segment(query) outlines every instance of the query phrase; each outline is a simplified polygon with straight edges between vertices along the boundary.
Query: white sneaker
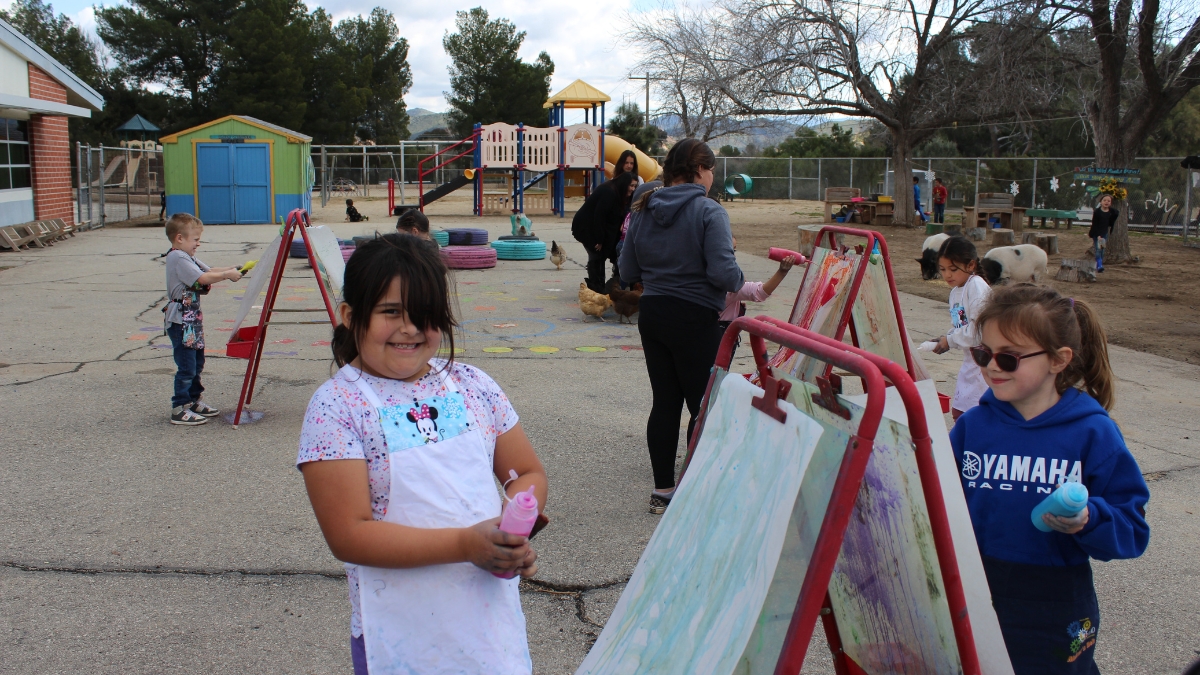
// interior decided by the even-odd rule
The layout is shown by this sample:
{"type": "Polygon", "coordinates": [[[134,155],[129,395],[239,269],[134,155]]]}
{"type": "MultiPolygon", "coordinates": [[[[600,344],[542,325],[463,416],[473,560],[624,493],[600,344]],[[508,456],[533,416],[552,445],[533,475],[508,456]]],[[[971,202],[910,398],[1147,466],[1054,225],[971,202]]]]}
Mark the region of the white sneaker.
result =
{"type": "Polygon", "coordinates": [[[204,424],[208,422],[208,418],[202,416],[196,413],[186,406],[180,406],[173,409],[170,419],[171,424],[176,425],[195,426],[204,424]]]}

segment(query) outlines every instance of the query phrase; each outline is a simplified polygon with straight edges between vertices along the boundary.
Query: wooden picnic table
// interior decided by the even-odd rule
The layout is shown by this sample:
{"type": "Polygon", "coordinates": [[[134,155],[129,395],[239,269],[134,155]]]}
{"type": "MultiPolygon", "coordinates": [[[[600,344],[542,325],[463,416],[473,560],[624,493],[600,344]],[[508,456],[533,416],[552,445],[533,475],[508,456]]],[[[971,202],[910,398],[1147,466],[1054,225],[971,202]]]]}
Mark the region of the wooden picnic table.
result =
{"type": "Polygon", "coordinates": [[[1025,214],[1029,220],[1029,227],[1034,228],[1034,218],[1040,218],[1040,227],[1045,229],[1047,219],[1053,220],[1054,229],[1059,229],[1060,223],[1065,221],[1067,230],[1070,230],[1072,221],[1078,218],[1078,213],[1074,211],[1047,209],[1028,209],[1025,214]]]}
{"type": "Polygon", "coordinates": [[[878,201],[863,200],[855,201],[848,199],[844,201],[838,200],[826,202],[826,213],[825,222],[830,223],[836,222],[833,212],[833,206],[851,206],[859,210],[859,218],[858,223],[872,225],[891,225],[894,214],[894,202],[888,201],[884,202],[878,201]]]}

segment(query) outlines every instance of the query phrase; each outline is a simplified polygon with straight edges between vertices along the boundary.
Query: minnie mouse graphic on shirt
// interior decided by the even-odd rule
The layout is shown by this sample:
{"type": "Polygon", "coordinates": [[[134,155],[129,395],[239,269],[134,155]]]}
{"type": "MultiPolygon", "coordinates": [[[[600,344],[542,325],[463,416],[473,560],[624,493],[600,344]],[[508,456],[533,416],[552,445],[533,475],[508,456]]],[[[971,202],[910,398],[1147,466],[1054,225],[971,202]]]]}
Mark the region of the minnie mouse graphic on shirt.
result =
{"type": "Polygon", "coordinates": [[[388,441],[393,451],[408,449],[449,440],[472,429],[466,410],[463,394],[451,391],[444,396],[434,396],[419,400],[413,399],[412,404],[387,407],[381,411],[381,423],[388,427],[394,427],[388,441]]]}

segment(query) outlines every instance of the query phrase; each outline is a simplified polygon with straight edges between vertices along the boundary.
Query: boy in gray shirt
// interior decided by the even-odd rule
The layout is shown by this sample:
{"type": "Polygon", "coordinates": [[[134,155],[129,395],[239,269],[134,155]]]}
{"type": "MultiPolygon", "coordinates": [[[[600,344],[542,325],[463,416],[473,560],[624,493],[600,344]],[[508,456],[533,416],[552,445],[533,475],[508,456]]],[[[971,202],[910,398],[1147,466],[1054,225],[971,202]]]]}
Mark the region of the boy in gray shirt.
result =
{"type": "Polygon", "coordinates": [[[168,219],[165,226],[166,234],[172,245],[165,262],[169,304],[164,309],[164,329],[171,340],[177,372],[174,379],[174,390],[170,420],[172,424],[192,426],[203,424],[220,412],[199,400],[204,389],[200,376],[205,362],[203,322],[199,296],[207,293],[210,285],[223,280],[237,281],[241,276],[236,267],[211,268],[195,258],[203,230],[202,222],[190,214],[176,213],[168,219]]]}

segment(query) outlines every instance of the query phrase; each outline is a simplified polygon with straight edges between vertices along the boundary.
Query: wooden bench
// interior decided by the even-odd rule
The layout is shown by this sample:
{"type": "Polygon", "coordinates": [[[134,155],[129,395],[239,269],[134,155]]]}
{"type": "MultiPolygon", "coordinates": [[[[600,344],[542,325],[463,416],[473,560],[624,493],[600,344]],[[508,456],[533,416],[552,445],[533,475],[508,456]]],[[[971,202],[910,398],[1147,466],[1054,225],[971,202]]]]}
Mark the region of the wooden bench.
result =
{"type": "Polygon", "coordinates": [[[1001,228],[1012,229],[1017,232],[1021,231],[1027,208],[1014,206],[1014,196],[1008,193],[979,193],[976,206],[964,206],[963,228],[978,227],[989,228],[989,218],[998,217],[1001,228]]]}
{"type": "Polygon", "coordinates": [[[824,222],[828,223],[835,222],[833,216],[833,207],[856,203],[852,200],[861,199],[861,191],[859,188],[845,187],[830,187],[826,188],[824,202],[824,222]]]}
{"type": "Polygon", "coordinates": [[[41,248],[45,245],[38,238],[39,233],[28,224],[12,225],[0,227],[0,245],[14,251],[28,249],[31,244],[41,248]]]}
{"type": "Polygon", "coordinates": [[[1060,223],[1065,222],[1067,231],[1070,229],[1072,221],[1078,218],[1078,213],[1074,211],[1047,209],[1030,209],[1025,212],[1030,228],[1034,228],[1034,218],[1040,218],[1040,228],[1046,228],[1046,223],[1048,219],[1052,221],[1055,229],[1059,229],[1060,223]]]}

